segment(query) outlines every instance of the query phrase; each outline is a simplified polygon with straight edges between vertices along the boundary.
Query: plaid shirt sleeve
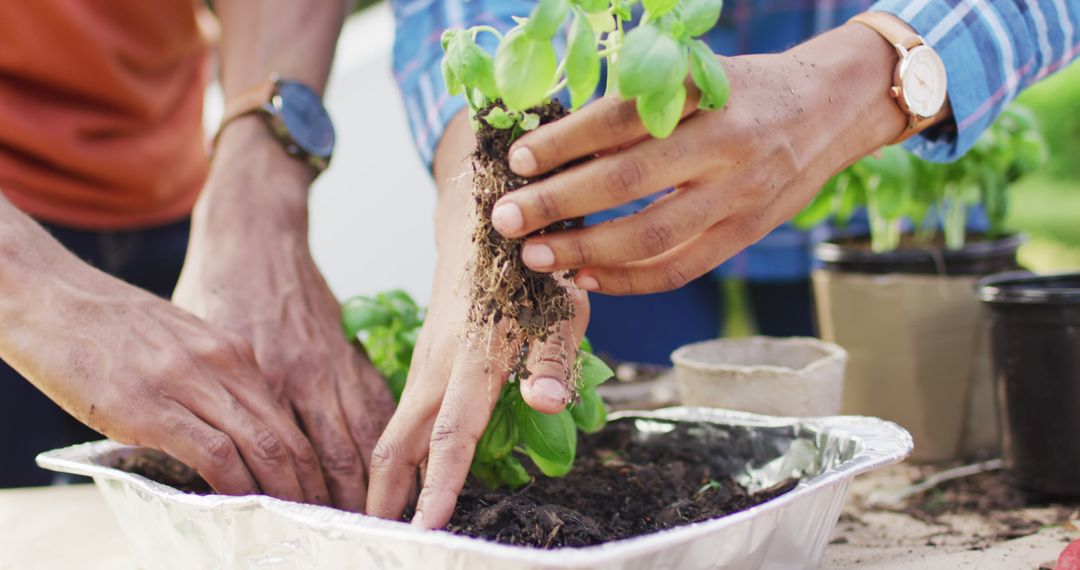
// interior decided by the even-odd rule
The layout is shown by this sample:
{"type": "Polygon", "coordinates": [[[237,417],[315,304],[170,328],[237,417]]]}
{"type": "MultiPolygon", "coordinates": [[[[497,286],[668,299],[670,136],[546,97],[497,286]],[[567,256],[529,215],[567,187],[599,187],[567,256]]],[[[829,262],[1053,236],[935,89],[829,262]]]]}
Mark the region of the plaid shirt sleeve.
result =
{"type": "Polygon", "coordinates": [[[909,23],[942,57],[948,74],[948,94],[954,118],[952,122],[930,130],[906,142],[905,147],[924,159],[941,162],[955,160],[972,147],[979,136],[1023,89],[1065,66],[1080,53],[1080,0],[880,0],[869,9],[891,13],[909,23]]]}
{"type": "MultiPolygon", "coordinates": [[[[463,97],[450,97],[445,88],[440,66],[443,53],[440,40],[444,29],[489,25],[503,32],[513,27],[512,15],[528,14],[536,3],[532,0],[390,0],[396,23],[393,56],[393,72],[400,89],[411,132],[421,158],[430,169],[433,161],[435,149],[448,123],[466,105],[463,97]]],[[[478,36],[478,43],[490,52],[494,53],[495,41],[491,34],[483,33],[478,36]]]]}

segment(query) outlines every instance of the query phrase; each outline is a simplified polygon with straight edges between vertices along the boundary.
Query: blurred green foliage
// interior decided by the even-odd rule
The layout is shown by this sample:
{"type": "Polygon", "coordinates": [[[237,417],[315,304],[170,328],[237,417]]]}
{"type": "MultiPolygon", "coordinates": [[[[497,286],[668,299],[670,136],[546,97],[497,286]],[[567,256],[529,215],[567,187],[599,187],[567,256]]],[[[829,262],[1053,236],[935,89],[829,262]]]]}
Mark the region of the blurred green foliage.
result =
{"type": "Polygon", "coordinates": [[[1017,183],[1010,187],[1010,207],[1006,225],[1013,229],[1026,232],[1031,236],[1031,242],[1023,247],[1020,253],[1021,262],[1026,266],[1040,272],[1071,270],[1080,270],[1080,61],[1075,63],[1024,92],[1018,99],[1035,113],[1050,150],[1049,162],[1040,172],[1017,183]]]}

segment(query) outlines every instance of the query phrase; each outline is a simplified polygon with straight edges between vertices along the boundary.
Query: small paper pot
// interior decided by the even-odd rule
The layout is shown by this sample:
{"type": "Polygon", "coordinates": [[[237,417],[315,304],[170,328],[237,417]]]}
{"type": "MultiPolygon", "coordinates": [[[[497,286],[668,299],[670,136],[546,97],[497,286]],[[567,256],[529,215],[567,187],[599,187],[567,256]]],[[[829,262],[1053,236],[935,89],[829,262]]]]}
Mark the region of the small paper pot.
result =
{"type": "Polygon", "coordinates": [[[763,414],[794,417],[829,416],[839,414],[847,353],[838,345],[812,338],[787,338],[752,337],[737,339],[718,339],[683,346],[672,354],[683,405],[730,409],[763,414]]]}

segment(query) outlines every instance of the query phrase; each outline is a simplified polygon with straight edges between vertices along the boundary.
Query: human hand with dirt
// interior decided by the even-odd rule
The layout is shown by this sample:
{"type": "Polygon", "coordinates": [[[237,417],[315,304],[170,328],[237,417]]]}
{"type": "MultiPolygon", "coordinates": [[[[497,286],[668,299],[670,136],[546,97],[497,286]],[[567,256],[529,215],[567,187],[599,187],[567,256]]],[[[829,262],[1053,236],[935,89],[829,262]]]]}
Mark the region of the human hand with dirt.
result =
{"type": "Polygon", "coordinates": [[[313,261],[308,245],[306,193],[313,175],[307,165],[288,156],[260,121],[249,117],[234,122],[222,133],[211,174],[194,214],[188,255],[173,299],[176,304],[248,341],[273,394],[293,416],[312,442],[328,486],[330,504],[348,510],[361,511],[365,503],[367,462],[374,446],[394,407],[384,381],[364,356],[347,342],[341,328],[341,308],[313,261]],[[251,207],[254,195],[262,205],[254,216],[251,207]]]}
{"type": "Polygon", "coordinates": [[[39,226],[0,197],[0,243],[5,244],[0,282],[0,312],[6,325],[0,328],[0,357],[76,419],[118,442],[157,448],[193,468],[220,493],[236,495],[263,493],[287,500],[326,503],[328,495],[312,446],[269,391],[249,345],[236,335],[220,330],[163,300],[90,267],[65,250],[39,226]]]}
{"type": "MultiPolygon", "coordinates": [[[[397,520],[415,503],[414,525],[430,529],[447,525],[469,471],[478,439],[485,430],[502,387],[522,356],[522,347],[505,343],[505,327],[498,325],[477,329],[469,324],[471,282],[466,269],[471,262],[471,239],[472,176],[468,158],[476,143],[465,112],[452,119],[436,154],[434,174],[440,195],[436,216],[438,258],[432,295],[399,406],[373,453],[367,506],[368,514],[397,520]],[[421,489],[416,488],[418,473],[421,489]]],[[[522,380],[521,395],[532,408],[545,413],[558,413],[568,404],[570,379],[579,341],[588,323],[588,295],[571,285],[568,292],[575,306],[573,322],[562,322],[546,341],[527,348],[528,377],[522,380]]]]}
{"type": "Polygon", "coordinates": [[[529,268],[544,272],[579,269],[574,281],[583,289],[612,294],[638,294],[675,289],[709,271],[798,213],[835,172],[892,140],[904,130],[907,118],[888,94],[898,55],[874,30],[849,23],[781,54],[722,58],[731,86],[727,107],[717,111],[697,111],[697,91],[687,98],[681,123],[668,139],[649,139],[632,102],[610,96],[518,139],[509,152],[510,167],[521,176],[535,176],[582,158],[595,158],[507,195],[498,202],[492,217],[494,227],[505,237],[523,237],[554,222],[591,214],[675,187],[641,212],[602,224],[529,238],[520,257],[529,268]]]}

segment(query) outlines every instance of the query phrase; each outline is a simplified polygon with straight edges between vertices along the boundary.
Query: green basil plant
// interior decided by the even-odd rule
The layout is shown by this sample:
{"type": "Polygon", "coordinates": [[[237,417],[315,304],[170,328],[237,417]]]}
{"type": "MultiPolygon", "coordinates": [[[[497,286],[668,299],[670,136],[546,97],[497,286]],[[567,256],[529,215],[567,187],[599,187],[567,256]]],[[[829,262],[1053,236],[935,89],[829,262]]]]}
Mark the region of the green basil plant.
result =
{"type": "MultiPolygon", "coordinates": [[[[578,429],[587,433],[599,431],[607,422],[603,403],[595,388],[615,374],[604,362],[592,354],[591,345],[585,339],[579,348],[576,365],[579,370],[576,402],[558,414],[546,414],[535,411],[524,402],[521,396],[519,379],[512,376],[502,390],[488,424],[477,445],[471,469],[473,476],[490,488],[506,486],[517,489],[529,483],[532,479],[519,458],[523,455],[529,457],[545,476],[561,477],[570,471],[575,457],[578,429]]],[[[345,302],[343,308],[343,326],[347,339],[361,343],[374,366],[386,379],[395,399],[399,400],[406,383],[413,352],[425,313],[404,291],[392,290],[372,296],[356,296],[345,302]]]]}
{"type": "Polygon", "coordinates": [[[658,138],[668,137],[679,121],[687,95],[684,83],[688,73],[702,94],[697,107],[708,110],[721,109],[729,97],[729,82],[720,61],[705,43],[698,38],[717,24],[723,0],[642,0],[644,12],[636,28],[624,34],[624,24],[633,18],[632,8],[638,0],[540,0],[528,18],[516,18],[517,25],[505,34],[490,26],[446,30],[441,37],[445,54],[440,66],[449,94],[464,96],[473,113],[475,127],[480,119],[496,129],[514,129],[515,136],[539,126],[539,117],[529,110],[567,88],[574,111],[590,100],[600,81],[602,59],[608,61],[607,93],[635,100],[638,113],[649,133],[658,138]],[[480,33],[492,33],[499,41],[493,58],[475,41],[480,33]],[[567,31],[565,56],[559,61],[553,42],[567,20],[571,20],[567,31]]]}
{"type": "Polygon", "coordinates": [[[1048,156],[1047,146],[1031,112],[1021,105],[1014,105],[1004,111],[997,121],[982,134],[972,149],[960,159],[951,163],[933,163],[919,159],[897,146],[883,148],[878,156],[869,156],[855,163],[829,180],[817,196],[792,221],[798,227],[807,229],[830,219],[843,227],[859,207],[865,207],[869,217],[872,249],[876,254],[899,248],[904,220],[911,221],[917,243],[929,243],[941,226],[947,250],[963,249],[966,238],[966,225],[969,207],[981,204],[989,221],[989,237],[1002,235],[1007,211],[1007,185],[1043,166],[1048,156]]]}

